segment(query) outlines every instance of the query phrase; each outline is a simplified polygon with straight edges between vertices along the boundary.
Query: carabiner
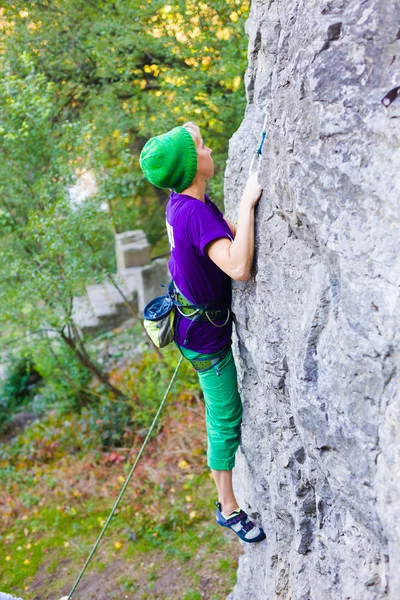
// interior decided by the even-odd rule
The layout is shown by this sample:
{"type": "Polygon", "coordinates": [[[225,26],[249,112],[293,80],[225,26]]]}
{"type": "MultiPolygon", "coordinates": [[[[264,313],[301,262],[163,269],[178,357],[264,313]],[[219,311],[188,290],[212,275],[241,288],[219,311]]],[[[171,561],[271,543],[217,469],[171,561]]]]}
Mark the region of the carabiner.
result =
{"type": "Polygon", "coordinates": [[[268,115],[267,111],[265,109],[265,116],[262,130],[261,139],[259,146],[255,151],[252,158],[250,165],[249,172],[249,176],[252,175],[253,171],[253,167],[255,159],[257,158],[258,162],[257,171],[258,173],[260,166],[260,160],[262,156],[262,151],[265,140],[267,136],[267,132],[266,131],[268,115]]]}

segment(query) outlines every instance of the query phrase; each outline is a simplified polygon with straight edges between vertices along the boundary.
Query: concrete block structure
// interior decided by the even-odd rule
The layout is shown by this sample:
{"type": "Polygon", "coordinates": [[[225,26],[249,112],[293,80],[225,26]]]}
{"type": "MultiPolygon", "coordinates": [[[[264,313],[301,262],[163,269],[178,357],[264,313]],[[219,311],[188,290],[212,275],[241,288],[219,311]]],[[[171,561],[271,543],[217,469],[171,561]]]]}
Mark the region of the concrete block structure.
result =
{"type": "Polygon", "coordinates": [[[99,284],[87,285],[85,296],[74,298],[73,307],[73,318],[75,323],[84,334],[94,334],[116,328],[129,318],[136,314],[140,315],[145,305],[154,297],[164,293],[163,285],[167,285],[170,278],[168,268],[167,259],[161,258],[151,261],[150,256],[150,247],[145,234],[142,230],[134,230],[116,234],[117,273],[112,275],[109,281],[99,284]]]}

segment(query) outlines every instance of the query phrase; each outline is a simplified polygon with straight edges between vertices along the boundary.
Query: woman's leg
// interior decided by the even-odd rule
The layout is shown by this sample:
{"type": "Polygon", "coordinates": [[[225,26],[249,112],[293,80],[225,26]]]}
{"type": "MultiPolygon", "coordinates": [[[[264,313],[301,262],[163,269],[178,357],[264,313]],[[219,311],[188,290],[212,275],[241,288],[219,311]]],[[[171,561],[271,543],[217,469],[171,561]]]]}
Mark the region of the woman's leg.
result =
{"type": "MultiPolygon", "coordinates": [[[[242,416],[242,404],[238,390],[236,369],[231,349],[218,365],[206,370],[198,372],[200,385],[204,395],[206,414],[206,424],[208,444],[207,453],[207,463],[211,470],[218,492],[216,519],[217,523],[234,531],[239,538],[248,543],[260,542],[266,537],[264,531],[254,523],[246,513],[239,508],[232,488],[232,470],[235,464],[235,455],[239,445],[242,416]]],[[[186,349],[180,349],[185,357],[195,361],[206,361],[211,355],[202,355],[186,349]]]]}
{"type": "Polygon", "coordinates": [[[207,439],[207,463],[212,471],[219,471],[229,473],[224,475],[217,475],[216,483],[222,494],[233,495],[232,486],[231,472],[235,464],[235,456],[240,440],[240,436],[242,416],[242,404],[238,390],[236,370],[231,348],[228,353],[218,365],[204,372],[198,372],[200,385],[203,392],[205,404],[207,439]]]}
{"type": "MultiPolygon", "coordinates": [[[[218,365],[204,372],[199,372],[199,382],[204,395],[206,414],[206,425],[208,442],[207,455],[207,463],[211,470],[217,488],[219,501],[224,515],[229,515],[239,507],[233,491],[232,482],[232,470],[235,464],[235,455],[239,444],[242,415],[242,405],[237,385],[237,374],[231,347],[227,354],[218,365]]],[[[216,355],[204,355],[181,347],[181,351],[187,359],[205,360],[216,355]]]]}
{"type": "Polygon", "coordinates": [[[229,515],[239,507],[233,491],[232,482],[232,470],[217,470],[211,469],[212,474],[218,491],[218,499],[222,507],[222,512],[225,517],[229,515]]]}
{"type": "Polygon", "coordinates": [[[237,375],[232,354],[219,363],[219,375],[210,371],[199,373],[200,384],[204,394],[206,409],[206,419],[208,443],[207,461],[212,473],[218,492],[216,519],[218,524],[233,530],[243,541],[250,543],[260,542],[266,537],[264,531],[254,523],[246,513],[240,509],[234,494],[232,484],[232,470],[235,463],[235,455],[240,439],[240,432],[242,412],[242,405],[237,386],[237,375]]]}
{"type": "Polygon", "coordinates": [[[223,514],[227,516],[239,508],[234,493],[232,483],[232,469],[235,463],[235,455],[240,439],[240,432],[242,416],[242,405],[237,386],[237,374],[231,348],[229,353],[218,367],[204,373],[199,373],[199,381],[204,394],[206,409],[206,420],[208,443],[208,463],[214,479],[218,493],[218,500],[221,505],[223,514]]]}

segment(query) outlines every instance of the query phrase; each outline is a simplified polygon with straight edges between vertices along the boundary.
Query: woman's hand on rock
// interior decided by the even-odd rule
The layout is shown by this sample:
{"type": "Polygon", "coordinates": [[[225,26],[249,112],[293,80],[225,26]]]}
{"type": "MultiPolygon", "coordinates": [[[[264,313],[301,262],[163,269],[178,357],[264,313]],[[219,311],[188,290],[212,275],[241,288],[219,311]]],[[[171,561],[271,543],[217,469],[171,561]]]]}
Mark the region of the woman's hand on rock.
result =
{"type": "Polygon", "coordinates": [[[242,202],[250,207],[254,207],[260,199],[262,192],[262,188],[258,181],[258,173],[254,171],[249,177],[246,184],[242,197],[242,202]]]}

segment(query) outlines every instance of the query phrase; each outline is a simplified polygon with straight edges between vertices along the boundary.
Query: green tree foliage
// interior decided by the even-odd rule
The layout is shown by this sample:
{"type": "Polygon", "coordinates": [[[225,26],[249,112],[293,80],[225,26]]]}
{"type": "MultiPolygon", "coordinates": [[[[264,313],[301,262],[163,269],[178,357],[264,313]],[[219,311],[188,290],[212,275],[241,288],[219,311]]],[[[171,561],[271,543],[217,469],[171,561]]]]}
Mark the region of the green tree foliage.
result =
{"type": "MultiPolygon", "coordinates": [[[[213,148],[217,169],[211,188],[218,200],[222,200],[222,176],[227,153],[227,141],[240,123],[244,107],[242,77],[245,69],[247,40],[244,34],[244,20],[248,15],[249,0],[218,0],[211,2],[186,1],[166,3],[160,0],[145,2],[140,0],[95,2],[84,0],[45,0],[33,2],[8,2],[3,12],[8,25],[4,42],[5,57],[14,71],[19,72],[21,49],[28,53],[36,68],[52,84],[53,100],[58,112],[55,116],[60,122],[79,123],[85,134],[91,162],[101,183],[98,198],[107,201],[112,207],[116,229],[123,230],[140,225],[146,229],[152,242],[159,238],[164,206],[158,203],[166,198],[162,192],[156,197],[143,178],[137,160],[141,147],[149,137],[189,120],[195,120],[203,130],[208,144],[213,148]]],[[[75,164],[88,167],[88,156],[70,155],[75,164]]]]}
{"type": "Polygon", "coordinates": [[[99,209],[96,202],[87,202],[77,211],[69,203],[68,186],[73,180],[64,146],[77,152],[82,151],[85,135],[73,124],[64,121],[60,126],[54,121],[53,85],[43,74],[37,73],[30,57],[23,53],[20,58],[20,74],[14,74],[8,64],[0,73],[0,149],[3,159],[0,163],[0,218],[1,228],[0,249],[0,323],[12,331],[36,331],[44,327],[59,334],[75,353],[78,359],[108,386],[107,377],[102,374],[87,354],[72,320],[72,299],[92,277],[101,277],[104,268],[101,264],[102,249],[102,236],[111,229],[109,220],[99,209]]]}
{"type": "Polygon", "coordinates": [[[208,145],[213,148],[217,171],[209,187],[214,199],[222,201],[222,179],[229,138],[241,120],[245,102],[242,82],[246,59],[246,39],[243,22],[248,12],[248,0],[185,1],[166,3],[159,1],[34,0],[3,2],[0,16],[0,328],[13,332],[35,331],[46,326],[58,333],[87,367],[91,362],[71,319],[72,297],[81,293],[89,280],[101,280],[113,267],[113,232],[141,227],[147,232],[155,252],[165,249],[164,224],[165,193],[148,185],[139,169],[138,154],[149,137],[189,120],[198,122],[208,145]],[[78,175],[90,169],[94,172],[98,186],[97,194],[78,207],[71,205],[68,190],[78,175]],[[106,201],[110,209],[107,214],[98,208],[106,201]]]}
{"type": "Polygon", "coordinates": [[[30,357],[22,355],[14,363],[11,368],[9,368],[5,379],[0,386],[0,433],[6,429],[10,416],[30,401],[32,388],[40,381],[41,377],[37,371],[30,357]]]}

